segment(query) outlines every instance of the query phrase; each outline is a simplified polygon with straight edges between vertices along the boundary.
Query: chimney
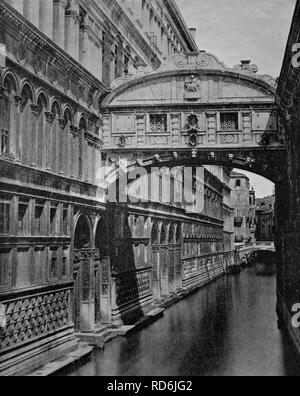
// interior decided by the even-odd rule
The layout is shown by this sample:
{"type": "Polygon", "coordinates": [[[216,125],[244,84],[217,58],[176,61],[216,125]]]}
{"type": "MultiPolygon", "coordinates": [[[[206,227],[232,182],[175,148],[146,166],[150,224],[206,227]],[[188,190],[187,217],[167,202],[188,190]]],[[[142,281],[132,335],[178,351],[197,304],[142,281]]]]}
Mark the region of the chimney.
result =
{"type": "Polygon", "coordinates": [[[242,71],[249,71],[250,69],[251,60],[241,60],[241,65],[242,71]]]}
{"type": "Polygon", "coordinates": [[[189,28],[189,30],[194,40],[195,41],[196,41],[196,37],[197,29],[195,28],[189,28]]]}

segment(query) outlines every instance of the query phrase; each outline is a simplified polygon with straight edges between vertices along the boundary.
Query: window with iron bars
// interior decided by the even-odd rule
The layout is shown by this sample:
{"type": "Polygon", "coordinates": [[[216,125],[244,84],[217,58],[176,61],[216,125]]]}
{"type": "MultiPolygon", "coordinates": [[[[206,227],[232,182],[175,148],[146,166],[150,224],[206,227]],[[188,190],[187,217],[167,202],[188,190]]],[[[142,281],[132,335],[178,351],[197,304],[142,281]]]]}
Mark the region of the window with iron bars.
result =
{"type": "Polygon", "coordinates": [[[227,132],[231,132],[238,131],[239,129],[239,114],[237,113],[222,113],[220,117],[221,129],[221,131],[227,132]]]}
{"type": "Polygon", "coordinates": [[[151,114],[150,117],[150,132],[153,133],[166,133],[168,129],[168,121],[167,114],[151,114]]]}

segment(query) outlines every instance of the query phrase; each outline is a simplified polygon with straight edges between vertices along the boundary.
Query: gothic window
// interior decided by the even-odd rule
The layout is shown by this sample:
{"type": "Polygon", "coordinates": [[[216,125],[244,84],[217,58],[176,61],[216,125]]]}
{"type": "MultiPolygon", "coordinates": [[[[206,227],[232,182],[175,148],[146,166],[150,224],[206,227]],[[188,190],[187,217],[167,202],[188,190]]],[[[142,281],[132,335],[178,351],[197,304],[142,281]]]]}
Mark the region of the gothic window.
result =
{"type": "Polygon", "coordinates": [[[47,136],[46,135],[46,118],[45,113],[47,110],[47,100],[43,93],[41,94],[38,99],[37,104],[39,108],[39,115],[37,123],[37,166],[40,168],[44,168],[46,167],[47,147],[47,143],[45,144],[47,136]]]}
{"type": "Polygon", "coordinates": [[[62,267],[61,273],[62,277],[64,277],[68,275],[68,263],[69,251],[67,247],[64,247],[62,261],[62,267]]]}
{"type": "Polygon", "coordinates": [[[57,173],[57,172],[61,170],[60,168],[59,159],[59,154],[61,145],[60,136],[60,126],[59,121],[61,117],[61,113],[59,103],[54,101],[51,111],[53,115],[53,120],[51,128],[51,144],[52,170],[57,173]]]}
{"type": "Polygon", "coordinates": [[[52,236],[56,236],[58,234],[57,232],[58,214],[58,208],[57,204],[53,203],[51,203],[50,210],[50,232],[52,236]]]}
{"type": "Polygon", "coordinates": [[[49,274],[50,278],[57,278],[58,276],[58,249],[56,248],[52,248],[50,251],[50,261],[49,274]]]}
{"type": "Polygon", "coordinates": [[[31,152],[32,142],[31,144],[32,136],[32,118],[31,105],[33,102],[33,95],[30,86],[26,84],[23,88],[21,94],[22,100],[22,104],[21,108],[22,112],[21,129],[22,130],[21,137],[21,155],[22,163],[27,165],[31,165],[31,152]]]}
{"type": "Polygon", "coordinates": [[[69,207],[68,206],[64,206],[63,209],[63,235],[65,235],[65,236],[69,235],[69,214],[68,216],[69,210],[68,212],[69,207]]]}
{"type": "Polygon", "coordinates": [[[29,200],[25,198],[21,198],[19,199],[18,212],[18,220],[17,227],[19,236],[20,235],[26,235],[30,234],[29,221],[29,200]]]}
{"type": "Polygon", "coordinates": [[[11,202],[8,196],[2,195],[0,197],[0,234],[7,234],[9,233],[10,215],[10,206],[11,202]]]}
{"type": "Polygon", "coordinates": [[[43,220],[44,206],[44,202],[39,200],[36,201],[35,210],[35,215],[34,230],[34,234],[37,235],[42,235],[43,233],[43,220]]]}
{"type": "Polygon", "coordinates": [[[153,133],[157,134],[158,133],[167,133],[168,129],[168,121],[167,114],[150,114],[150,132],[153,133]]]}
{"type": "Polygon", "coordinates": [[[236,113],[231,113],[233,112],[229,113],[222,113],[220,116],[221,127],[221,131],[226,132],[231,132],[238,131],[239,129],[239,115],[236,111],[236,113]]]}
{"type": "Polygon", "coordinates": [[[0,103],[1,103],[0,110],[0,135],[1,133],[0,140],[0,155],[7,155],[9,152],[9,140],[10,136],[9,132],[10,126],[10,105],[8,97],[5,96],[1,98],[0,103]]]}

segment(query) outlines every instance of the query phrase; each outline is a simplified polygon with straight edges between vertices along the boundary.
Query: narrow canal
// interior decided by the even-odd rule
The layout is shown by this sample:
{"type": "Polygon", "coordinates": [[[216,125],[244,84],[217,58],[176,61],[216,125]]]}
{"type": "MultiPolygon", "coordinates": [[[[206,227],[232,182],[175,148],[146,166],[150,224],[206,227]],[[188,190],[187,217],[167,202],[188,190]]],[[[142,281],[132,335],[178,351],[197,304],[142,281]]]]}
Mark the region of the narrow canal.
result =
{"type": "Polygon", "coordinates": [[[287,376],[300,375],[296,368],[297,364],[293,352],[281,332],[277,329],[276,304],[276,277],[258,277],[253,270],[249,269],[239,275],[223,278],[201,290],[196,294],[167,310],[163,318],[148,328],[126,338],[121,338],[109,343],[103,351],[97,351],[91,360],[75,371],[62,374],[73,376],[232,376],[287,376]]]}

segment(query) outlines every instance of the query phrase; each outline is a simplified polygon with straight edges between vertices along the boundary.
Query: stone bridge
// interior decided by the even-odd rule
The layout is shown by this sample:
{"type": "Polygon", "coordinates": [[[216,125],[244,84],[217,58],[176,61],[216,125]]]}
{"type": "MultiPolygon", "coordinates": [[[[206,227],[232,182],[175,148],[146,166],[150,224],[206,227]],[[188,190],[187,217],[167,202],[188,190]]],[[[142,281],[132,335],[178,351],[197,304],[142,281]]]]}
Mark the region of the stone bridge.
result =
{"type": "Polygon", "coordinates": [[[274,242],[267,242],[261,241],[263,242],[258,241],[260,242],[255,242],[247,244],[236,245],[236,251],[238,255],[241,260],[245,257],[249,257],[251,255],[255,252],[260,251],[267,251],[275,253],[276,251],[274,242]]]}
{"type": "Polygon", "coordinates": [[[238,168],[256,173],[276,182],[281,173],[282,165],[285,160],[284,124],[279,117],[275,103],[276,82],[271,76],[257,74],[259,68],[247,60],[232,68],[226,67],[217,57],[203,51],[199,54],[192,54],[188,56],[176,55],[167,60],[157,72],[140,68],[135,74],[116,80],[112,85],[112,92],[102,101],[102,133],[104,156],[110,169],[110,178],[112,178],[120,163],[126,159],[129,169],[142,165],[147,168],[158,165],[171,167],[190,164],[211,165],[221,165],[238,168]]]}

